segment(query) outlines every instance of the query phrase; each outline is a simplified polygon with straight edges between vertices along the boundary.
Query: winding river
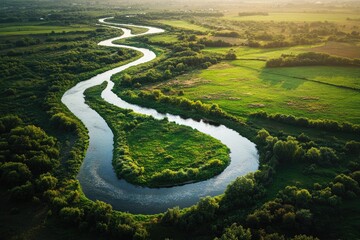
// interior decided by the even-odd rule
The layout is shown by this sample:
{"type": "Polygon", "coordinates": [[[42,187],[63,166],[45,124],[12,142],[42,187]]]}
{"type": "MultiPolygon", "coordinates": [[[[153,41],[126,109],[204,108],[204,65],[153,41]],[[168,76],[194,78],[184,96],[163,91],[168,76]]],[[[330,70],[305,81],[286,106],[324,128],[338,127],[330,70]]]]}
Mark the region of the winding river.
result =
{"type": "Polygon", "coordinates": [[[147,49],[123,45],[113,44],[112,41],[141,35],[163,33],[162,29],[151,27],[112,23],[106,22],[107,18],[98,20],[103,25],[120,29],[124,32],[122,36],[106,40],[99,43],[101,46],[133,49],[143,53],[142,57],[132,62],[97,75],[85,81],[79,83],[64,94],[61,100],[75,116],[81,120],[88,130],[89,134],[89,144],[84,161],[77,177],[86,196],[93,200],[101,200],[112,205],[114,209],[134,213],[152,214],[162,212],[174,206],[187,207],[196,203],[200,198],[208,195],[213,196],[223,193],[227,185],[238,177],[258,169],[258,154],[254,143],[243,137],[233,130],[222,125],[214,126],[201,121],[200,122],[190,119],[184,119],[175,115],[158,113],[156,110],[145,108],[125,102],[112,92],[114,84],[111,80],[111,76],[133,66],[148,62],[156,58],[155,53],[147,49]],[[102,117],[85,103],[84,91],[89,88],[98,85],[106,81],[108,85],[101,95],[104,100],[121,108],[131,109],[135,112],[152,116],[157,119],[162,119],[166,117],[171,121],[175,123],[192,127],[219,140],[229,148],[231,160],[230,164],[221,174],[205,181],[167,188],[149,188],[133,185],[117,178],[112,166],[113,148],[113,133],[102,117]],[[134,35],[127,29],[120,26],[129,26],[142,27],[149,30],[145,33],[134,35]]]}

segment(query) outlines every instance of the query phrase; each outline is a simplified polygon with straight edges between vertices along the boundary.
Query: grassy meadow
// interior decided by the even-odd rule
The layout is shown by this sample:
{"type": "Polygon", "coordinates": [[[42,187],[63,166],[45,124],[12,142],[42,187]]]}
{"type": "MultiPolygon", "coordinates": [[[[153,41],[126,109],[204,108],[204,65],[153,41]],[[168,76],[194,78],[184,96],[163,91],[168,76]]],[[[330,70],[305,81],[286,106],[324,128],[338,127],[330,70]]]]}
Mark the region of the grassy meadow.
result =
{"type": "Polygon", "coordinates": [[[190,127],[184,126],[169,122],[165,119],[160,121],[128,110],[120,109],[106,102],[100,98],[102,87],[97,86],[86,91],[87,100],[88,104],[102,115],[109,124],[114,133],[116,141],[115,142],[114,160],[113,164],[116,170],[117,162],[121,162],[120,158],[121,152],[126,151],[127,161],[133,159],[138,168],[142,168],[141,173],[136,176],[123,174],[118,176],[132,183],[153,187],[178,185],[187,182],[194,182],[210,178],[218,174],[224,170],[229,163],[229,149],[219,141],[190,127]],[[173,177],[169,176],[165,179],[158,175],[167,171],[173,173],[173,177]]]}
{"type": "MultiPolygon", "coordinates": [[[[360,101],[360,70],[356,67],[336,67],[318,66],[296,67],[266,68],[263,60],[278,57],[282,54],[294,54],[302,52],[304,48],[300,47],[277,49],[253,49],[245,47],[234,48],[239,60],[223,62],[210,67],[209,69],[197,71],[182,75],[173,80],[155,86],[155,88],[171,87],[184,92],[184,96],[194,100],[200,100],[206,103],[215,103],[228,112],[238,116],[245,117],[250,113],[262,110],[271,113],[291,114],[300,117],[306,117],[316,119],[330,119],[342,122],[347,121],[358,124],[360,123],[359,113],[360,109],[359,105],[354,103],[360,101]]],[[[211,52],[226,53],[230,48],[215,48],[204,50],[211,52]]]]}
{"type": "Polygon", "coordinates": [[[195,24],[189,22],[184,20],[158,20],[160,21],[155,21],[162,24],[168,25],[172,27],[181,29],[185,30],[189,30],[203,32],[209,31],[209,29],[205,27],[195,24]]]}

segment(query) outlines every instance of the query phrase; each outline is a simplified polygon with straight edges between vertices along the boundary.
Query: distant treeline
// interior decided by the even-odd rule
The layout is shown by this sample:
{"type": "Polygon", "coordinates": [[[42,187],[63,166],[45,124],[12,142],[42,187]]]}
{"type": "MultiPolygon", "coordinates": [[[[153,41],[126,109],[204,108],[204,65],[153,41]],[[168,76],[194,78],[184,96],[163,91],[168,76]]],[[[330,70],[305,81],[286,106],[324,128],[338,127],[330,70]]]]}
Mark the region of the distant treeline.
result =
{"type": "Polygon", "coordinates": [[[235,38],[240,37],[240,34],[238,32],[234,31],[218,31],[217,33],[216,31],[214,35],[216,36],[223,37],[231,37],[235,38]]]}
{"type": "Polygon", "coordinates": [[[239,11],[238,16],[242,17],[243,16],[267,16],[270,14],[266,12],[240,12],[239,11]]]}
{"type": "Polygon", "coordinates": [[[340,123],[336,121],[330,120],[324,119],[326,120],[318,119],[310,119],[302,117],[296,117],[291,115],[279,114],[269,114],[263,111],[259,111],[261,112],[252,113],[251,116],[254,117],[267,119],[279,122],[297,126],[307,127],[320,129],[330,131],[336,131],[354,133],[360,133],[360,125],[356,125],[348,122],[340,123]]]}
{"type": "Polygon", "coordinates": [[[136,86],[140,84],[147,83],[155,82],[164,81],[181,74],[192,69],[206,68],[213,64],[217,63],[218,61],[217,57],[203,55],[200,50],[204,48],[204,45],[193,42],[185,42],[172,45],[170,48],[172,51],[167,59],[162,61],[157,62],[157,66],[150,66],[145,70],[140,73],[132,76],[128,74],[125,74],[122,76],[121,83],[124,86],[136,86]]]}
{"type": "Polygon", "coordinates": [[[282,54],[280,58],[269,59],[266,63],[266,67],[280,67],[303,66],[312,66],[316,65],[316,66],[320,65],[331,66],[360,66],[360,59],[352,59],[334,56],[328,55],[329,54],[310,52],[303,53],[296,55],[288,55],[282,54]]]}
{"type": "Polygon", "coordinates": [[[232,44],[219,39],[220,40],[213,40],[205,38],[201,38],[199,41],[199,43],[205,45],[207,47],[228,47],[232,46],[232,44]]]}

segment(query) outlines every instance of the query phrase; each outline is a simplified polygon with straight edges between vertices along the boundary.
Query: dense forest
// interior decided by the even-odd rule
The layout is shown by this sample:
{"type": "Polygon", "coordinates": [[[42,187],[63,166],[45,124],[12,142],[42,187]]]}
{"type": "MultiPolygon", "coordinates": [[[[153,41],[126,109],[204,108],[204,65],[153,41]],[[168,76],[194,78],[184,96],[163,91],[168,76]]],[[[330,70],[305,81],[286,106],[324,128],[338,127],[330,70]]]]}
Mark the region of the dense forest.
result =
{"type": "MultiPolygon", "coordinates": [[[[360,237],[360,164],[359,79],[358,70],[360,56],[356,55],[360,38],[358,21],[353,20],[358,12],[346,5],[336,5],[344,12],[331,12],[331,3],[318,6],[319,13],[306,12],[315,5],[294,5],[281,4],[277,6],[283,13],[274,12],[267,3],[240,3],[233,8],[225,3],[218,2],[210,9],[202,4],[190,10],[180,2],[174,2],[167,10],[155,5],[86,2],[5,0],[0,12],[0,186],[1,190],[0,233],[3,239],[272,239],[314,240],[319,239],[356,239],[360,237]],[[114,16],[111,22],[156,26],[165,29],[164,33],[118,40],[114,43],[151,49],[157,56],[154,60],[128,69],[113,76],[114,87],[113,92],[127,102],[171,114],[206,122],[214,126],[224,125],[256,144],[259,160],[259,170],[238,177],[228,185],[222,194],[215,196],[204,196],[194,205],[183,208],[174,206],[162,213],[150,214],[135,214],[118,210],[108,203],[87,197],[77,177],[83,163],[89,143],[88,128],[60,101],[65,92],[73,86],[98,74],[141,58],[140,52],[129,49],[98,46],[99,41],[122,35],[121,30],[98,24],[98,18],[114,16]],[[299,96],[280,101],[274,95],[282,95],[281,91],[293,92],[299,96]],[[327,48],[329,42],[352,49],[348,52],[327,48]],[[285,13],[298,14],[301,21],[282,19],[290,17],[285,13]],[[330,88],[333,99],[327,100],[322,94],[330,88]],[[301,90],[307,84],[318,93],[301,90]],[[248,98],[261,94],[267,97],[254,100],[248,98]],[[334,79],[325,72],[334,70],[330,74],[339,74],[334,79]],[[308,71],[312,76],[295,75],[308,71]],[[321,20],[324,14],[333,21],[321,20]],[[309,20],[303,20],[303,14],[309,14],[309,20]],[[294,103],[299,97],[302,101],[298,106],[294,103]],[[251,81],[251,88],[243,87],[251,81]],[[321,79],[322,73],[330,79],[321,79]],[[214,88],[222,92],[216,95],[214,88]],[[255,71],[248,75],[245,71],[255,71]]],[[[222,142],[191,128],[178,125],[165,119],[161,120],[116,107],[100,97],[106,83],[89,89],[84,93],[87,104],[102,116],[114,134],[113,170],[119,178],[131,184],[153,188],[170,187],[204,181],[220,174],[230,164],[229,150],[222,142]]],[[[133,33],[143,33],[142,28],[129,27],[133,33]]]]}

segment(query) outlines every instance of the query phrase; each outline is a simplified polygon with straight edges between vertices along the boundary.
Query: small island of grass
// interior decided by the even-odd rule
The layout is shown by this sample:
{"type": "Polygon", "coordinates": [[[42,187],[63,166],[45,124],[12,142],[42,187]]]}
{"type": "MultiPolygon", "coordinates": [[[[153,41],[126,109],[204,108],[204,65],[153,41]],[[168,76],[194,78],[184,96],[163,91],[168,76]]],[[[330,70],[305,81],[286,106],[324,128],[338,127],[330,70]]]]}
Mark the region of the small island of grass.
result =
{"type": "Polygon", "coordinates": [[[230,161],[229,153],[229,149],[218,140],[189,127],[183,126],[170,122],[166,119],[160,121],[148,116],[134,113],[133,111],[119,108],[108,103],[101,99],[100,94],[105,85],[90,88],[86,93],[86,99],[91,108],[95,109],[108,123],[114,134],[114,152],[113,165],[118,177],[122,178],[131,183],[143,186],[152,187],[157,187],[172,186],[205,180],[221,173],[228,165],[230,161]]]}

